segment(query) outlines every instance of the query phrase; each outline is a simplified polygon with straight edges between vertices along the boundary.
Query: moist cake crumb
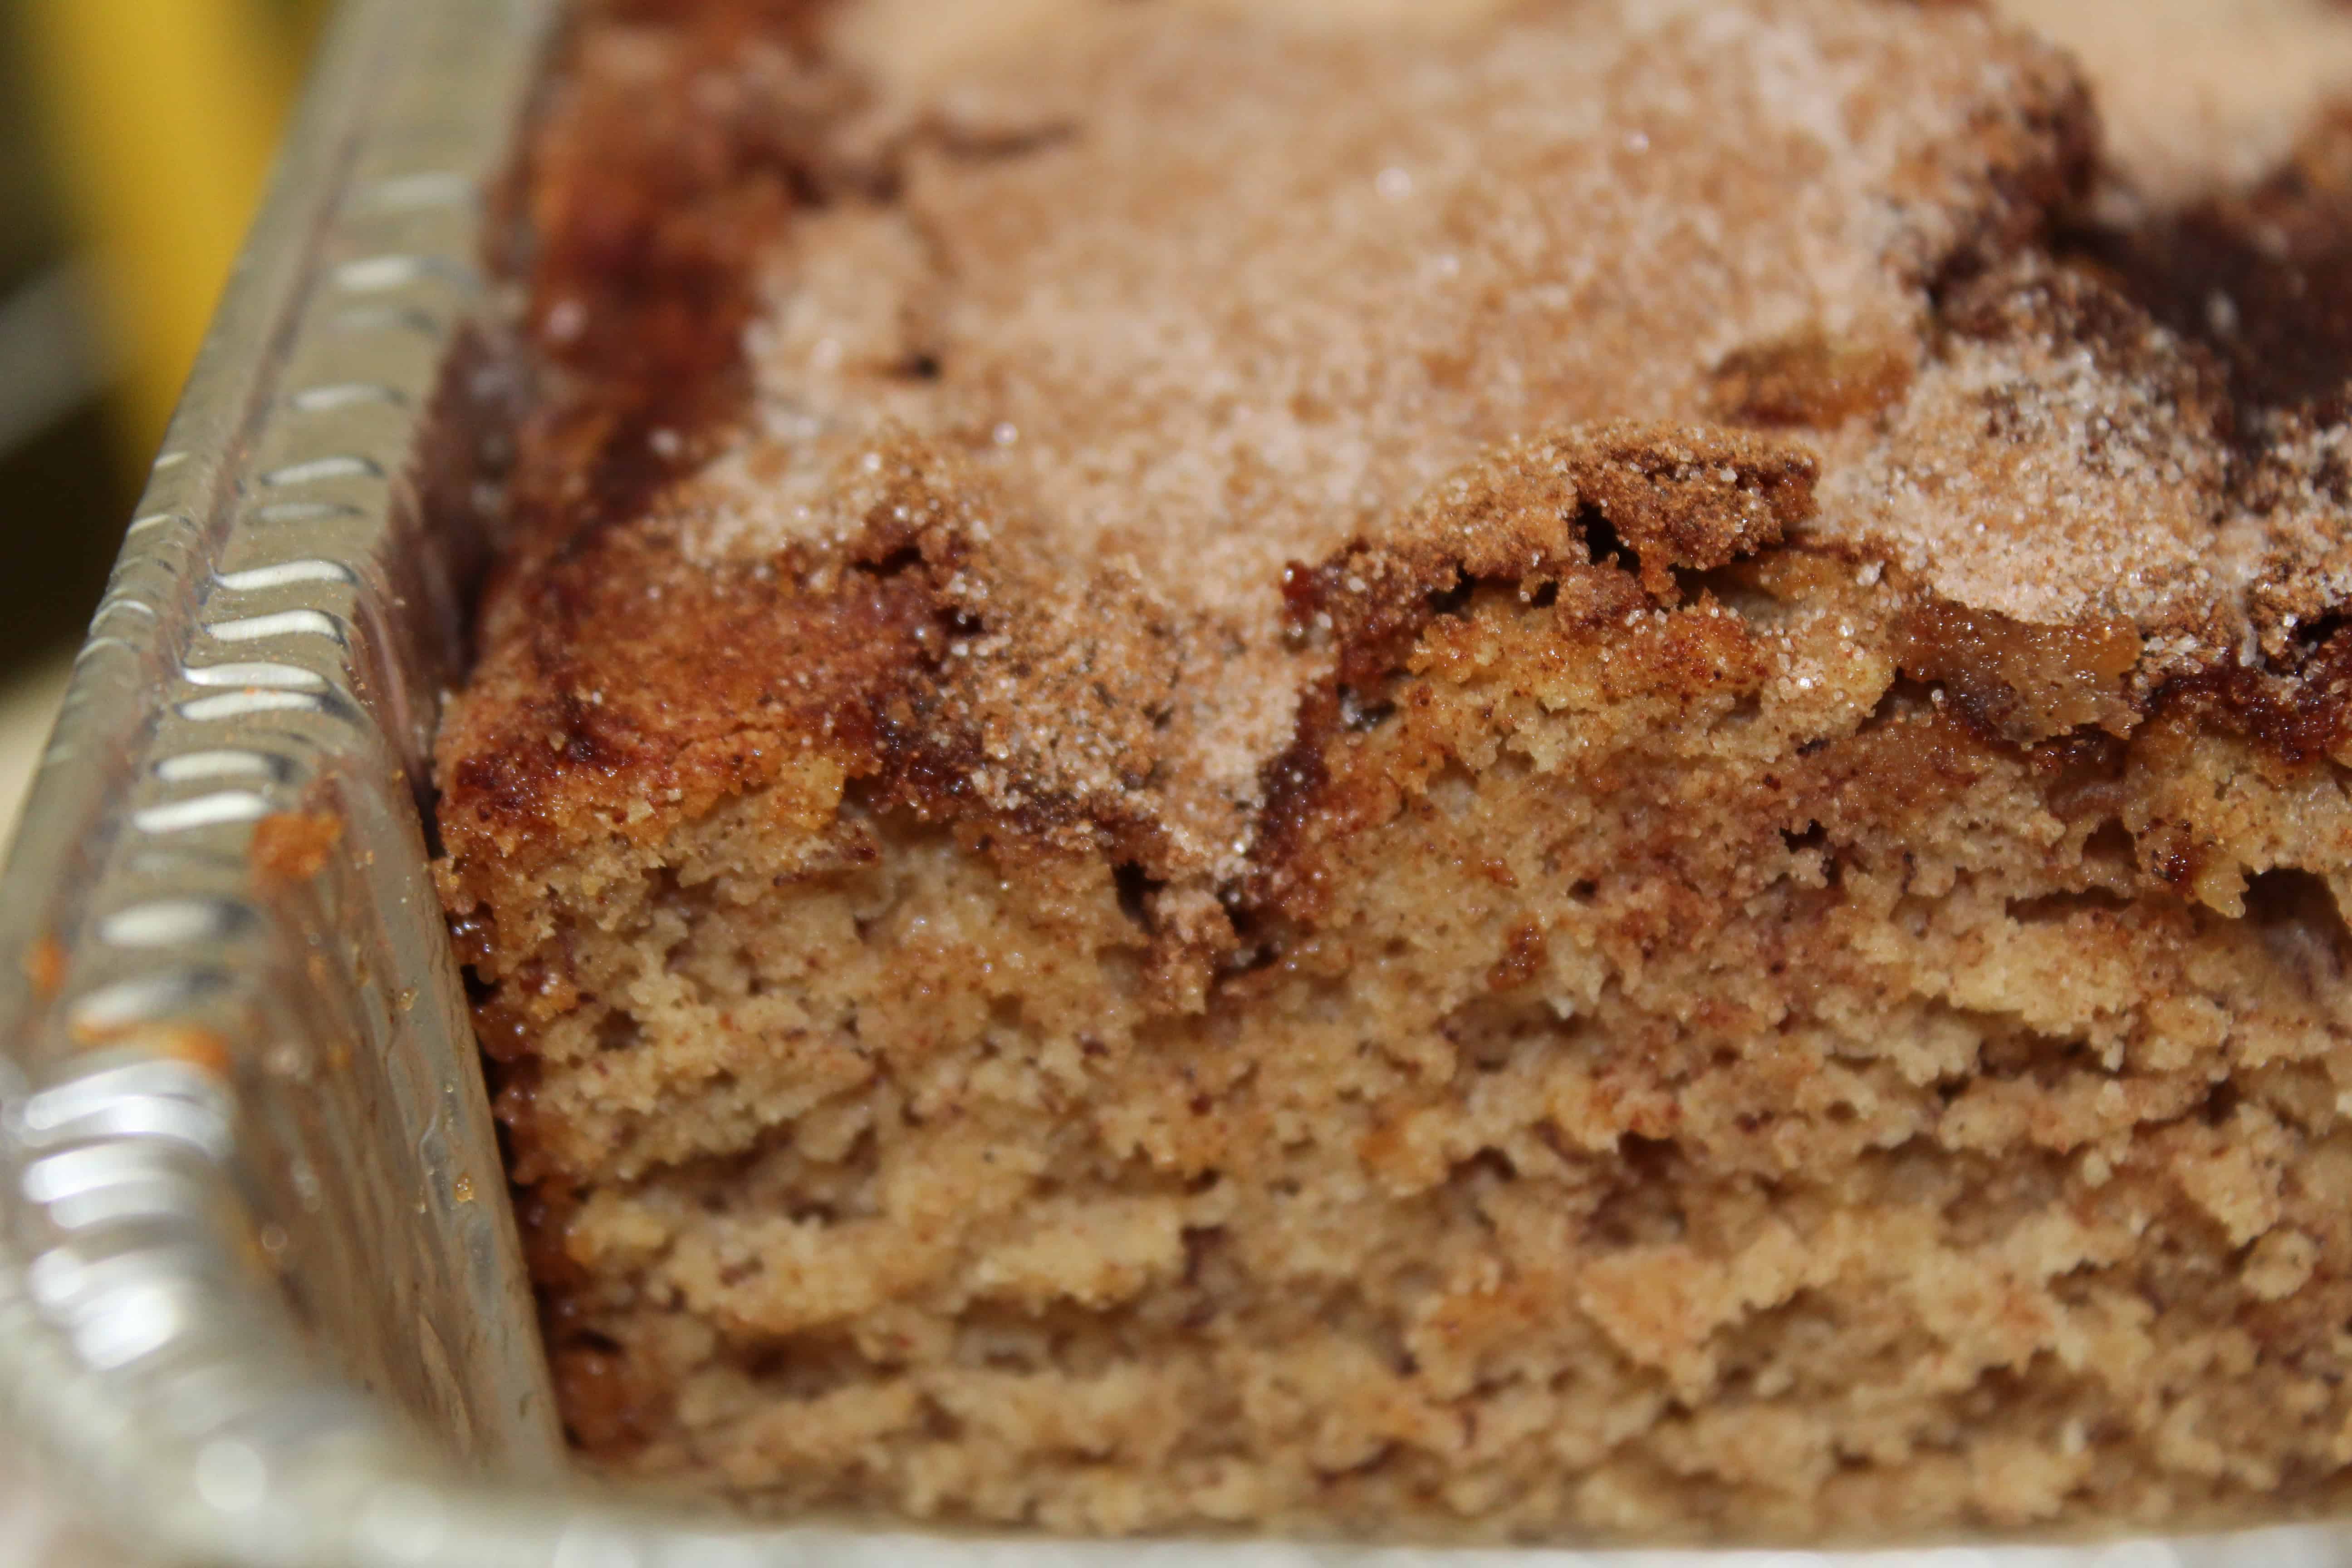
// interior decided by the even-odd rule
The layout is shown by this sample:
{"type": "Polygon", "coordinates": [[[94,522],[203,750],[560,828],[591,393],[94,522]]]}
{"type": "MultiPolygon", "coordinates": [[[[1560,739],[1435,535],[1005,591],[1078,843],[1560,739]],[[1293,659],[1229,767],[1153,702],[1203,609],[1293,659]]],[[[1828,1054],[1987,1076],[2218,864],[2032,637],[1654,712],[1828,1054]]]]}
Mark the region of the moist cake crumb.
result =
{"type": "Polygon", "coordinates": [[[442,725],[439,875],[491,1067],[567,1428],[600,1474],[785,1512],[839,1507],[1086,1533],[1255,1528],[1397,1538],[1819,1541],[2274,1520],[2333,1505],[2352,1455],[2352,990],[2347,368],[2352,197],[2339,9],[2277,0],[2232,44],[2230,6],[2166,0],[2162,69],[2092,26],[2100,0],[1033,0],[979,9],[935,0],[605,2],[578,16],[529,149],[522,358],[531,380],[475,673],[442,725]],[[2254,108],[2252,59],[2294,58],[2293,104],[2254,108]],[[2248,141],[2176,134],[2183,103],[2248,141]]]}

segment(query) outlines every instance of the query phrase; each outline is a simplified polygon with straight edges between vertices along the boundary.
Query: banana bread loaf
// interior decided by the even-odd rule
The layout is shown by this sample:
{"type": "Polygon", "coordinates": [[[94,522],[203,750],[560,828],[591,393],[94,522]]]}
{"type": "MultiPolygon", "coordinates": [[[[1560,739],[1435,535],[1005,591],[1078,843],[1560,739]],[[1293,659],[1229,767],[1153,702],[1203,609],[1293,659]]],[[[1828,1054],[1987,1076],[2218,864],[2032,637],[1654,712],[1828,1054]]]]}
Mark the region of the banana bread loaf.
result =
{"type": "Polygon", "coordinates": [[[584,9],[530,147],[525,411],[476,676],[449,703],[438,755],[442,888],[477,993],[570,1433],[602,1471],[793,1510],[837,1504],[1083,1532],[1252,1528],[1414,1536],[1807,1539],[2278,1516],[2330,1503],[2352,1451],[2352,994],[2342,904],[2351,890],[2352,121],[2325,110],[2340,8],[2264,4],[2308,88],[2257,168],[2147,105],[2241,104],[2185,77],[2141,102],[2130,52],[2074,59],[1985,7],[1874,0],[700,1],[584,9]],[[2105,157],[2090,80],[2127,105],[2105,157]]]}

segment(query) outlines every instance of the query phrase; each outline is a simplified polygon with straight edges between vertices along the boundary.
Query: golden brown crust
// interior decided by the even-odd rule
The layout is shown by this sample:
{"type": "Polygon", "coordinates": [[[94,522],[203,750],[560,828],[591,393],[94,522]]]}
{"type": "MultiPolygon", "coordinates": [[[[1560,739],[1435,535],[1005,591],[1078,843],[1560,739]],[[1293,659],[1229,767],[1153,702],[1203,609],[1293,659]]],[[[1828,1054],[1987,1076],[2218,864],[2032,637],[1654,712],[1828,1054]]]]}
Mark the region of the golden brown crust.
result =
{"type": "MultiPolygon", "coordinates": [[[[567,368],[523,441],[519,531],[538,542],[509,553],[514,587],[494,591],[487,619],[489,656],[461,723],[475,723],[510,683],[512,711],[461,746],[468,774],[457,807],[509,823],[497,839],[502,857],[562,821],[592,835],[614,805],[615,778],[704,754],[715,714],[761,711],[740,673],[772,650],[664,630],[686,621],[609,585],[644,576],[673,604],[698,604],[740,575],[741,555],[783,578],[807,578],[820,556],[856,554],[865,524],[829,476],[887,452],[894,468],[956,467],[957,505],[983,525],[957,549],[966,606],[993,647],[1026,635],[971,607],[991,595],[1023,604],[1054,579],[1071,605],[1135,605],[1131,614],[1161,625],[1144,645],[1115,659],[1084,636],[1047,632],[1053,616],[1025,617],[1043,638],[1061,637],[1063,668],[1118,668],[1139,698],[1089,703],[1105,732],[1074,746],[1076,731],[1025,764],[1014,754],[981,767],[979,799],[1088,801],[1118,822],[1103,826],[1131,837],[1134,823],[1150,821],[1163,840],[1154,875],[1171,875],[1181,862],[1229,880],[1242,870],[1229,846],[1249,844],[1264,800],[1258,780],[1288,740],[1287,712],[1317,679],[1267,635],[1284,561],[1338,555],[1349,534],[1411,525],[1339,510],[1323,521],[1247,477],[1247,465],[1210,477],[1255,498],[1204,524],[1148,501],[1145,515],[1103,533],[1104,453],[1181,474],[1230,446],[1181,395],[1144,417],[1100,375],[1134,377],[1114,364],[1073,382],[1067,354],[992,324],[1021,316],[1028,275],[1064,272],[1103,241],[1092,230],[1021,210],[1067,187],[1113,191],[1123,174],[1139,191],[1165,194],[1156,153],[1118,154],[1068,136],[977,154],[948,131],[928,130],[888,156],[826,150],[824,126],[840,120],[862,95],[821,68],[746,49],[743,12],[713,6],[687,25],[592,31],[543,135],[536,320],[601,324],[541,352],[567,368]],[[893,182],[907,188],[927,245],[956,247],[955,292],[909,282],[908,301],[880,328],[895,346],[864,378],[867,405],[922,423],[898,434],[860,425],[854,405],[799,457],[750,448],[749,468],[830,519],[747,529],[744,478],[700,480],[653,510],[646,538],[610,544],[596,521],[642,510],[665,475],[727,438],[710,423],[748,391],[736,358],[751,260],[783,207],[816,199],[804,223],[825,244],[844,225],[875,226],[851,192],[893,182]],[[663,718],[633,715],[628,761],[573,740],[572,718],[541,710],[555,693],[660,691],[663,718]],[[729,61],[715,108],[680,115],[689,94],[657,89],[729,61]],[[648,124],[599,107],[625,89],[664,107],[648,124]],[[1097,407],[1096,427],[1028,411],[1097,407]],[[891,392],[908,363],[934,367],[891,392]],[[649,664],[650,649],[668,637],[678,644],[649,664]],[[1141,792],[1121,787],[1123,777],[1154,780],[1141,792]],[[546,552],[557,558],[541,573],[529,563],[546,552]]],[[[1971,103],[1964,89],[1953,110],[1970,140],[1929,139],[1906,152],[1897,142],[1879,195],[1905,225],[1824,270],[1813,287],[1875,252],[1876,281],[1837,307],[1856,322],[1832,332],[1817,319],[1733,349],[1706,367],[1676,353],[1674,334],[1717,332],[1710,317],[1653,314],[1689,289],[1659,289],[1546,328],[1571,360],[1582,357],[1575,383],[1555,379],[1529,403],[1521,373],[1505,364],[1516,405],[1444,366],[1485,365],[1492,350],[1402,346],[1427,390],[1395,389],[1399,412],[1433,429],[1463,422],[1419,401],[1458,385],[1470,415],[1468,439],[1401,446],[1401,478],[1477,455],[1481,424],[1496,438],[1646,404],[1795,432],[1811,426],[1839,453],[1814,531],[1902,563],[1940,597],[1997,618],[2099,627],[2123,620],[2142,638],[2137,692],[2229,660],[2243,640],[2250,612],[2276,660],[2279,622],[2319,620],[2339,574],[2325,530],[2265,499],[2281,489],[2281,462],[2251,465],[2270,489],[2241,502],[2231,424],[2240,414],[2201,350],[2156,331],[2135,304],[2080,273],[2034,259],[2033,243],[2087,168],[2090,119],[2077,85],[2053,63],[1977,18],[1943,20],[1921,51],[1984,51],[1994,95],[1971,103]],[[2254,572],[2222,575],[2221,558],[2269,552],[2254,572]],[[1932,285],[1935,300],[1905,301],[1906,286],[1932,285]],[[1979,424],[1990,408],[1998,441],[1984,444],[1979,424]],[[1964,489],[1922,474],[1970,474],[1964,489]]],[[[830,710],[853,693],[885,703],[885,660],[855,616],[839,628],[854,649],[838,666],[801,637],[792,661],[825,696],[768,716],[772,733],[871,734],[870,717],[830,710]]],[[[1009,651],[989,666],[1001,745],[1045,733],[1087,682],[1055,683],[1044,647],[1009,651]]],[[[1068,48],[1092,68],[1106,55],[1158,84],[1204,68],[1232,27],[1137,42],[1132,24],[1077,30],[1068,48]]],[[[1319,317],[1235,317],[1224,353],[1310,356],[1319,317]]],[[[1744,134],[1728,109],[1721,141],[1645,141],[1642,162],[1726,185],[1708,160],[1744,134]]],[[[1379,56],[1317,52],[1323,46],[1286,40],[1300,58],[1276,68],[1353,78],[1381,68],[1379,56]]],[[[1864,7],[1827,8],[1854,33],[1842,47],[1912,47],[1864,7]]],[[[1628,93],[1648,76],[1672,77],[1672,45],[1632,45],[1618,65],[1628,93]]],[[[1756,192],[1718,221],[1769,225],[1754,204],[1780,188],[1767,169],[1737,175],[1756,192]]],[[[669,781],[635,795],[663,821],[667,790],[693,815],[714,795],[669,781]]],[[[1148,299],[1187,279],[1162,268],[1119,279],[1148,299]]],[[[842,743],[853,777],[884,765],[866,738],[842,743]]],[[[817,396],[805,378],[760,393],[756,412],[781,395],[817,396]]],[[[1151,351],[1152,375],[1212,382],[1151,351]]],[[[1109,212],[1100,220],[1123,235],[1157,209],[1109,212]]],[[[2302,416],[2303,447],[2325,443],[2326,413],[2302,416]]],[[[1392,308],[1369,298],[1343,321],[1396,319],[1392,308]]],[[[1785,289],[1767,269],[1747,289],[1769,300],[1785,289]]],[[[1507,310],[1472,332],[1524,332],[1507,310]]],[[[1319,462],[1311,426],[1285,426],[1307,442],[1301,460],[1319,462]]],[[[1050,95],[1027,118],[1044,124],[1062,112],[1050,95]]],[[[2135,286],[2169,299],[2195,281],[2135,286]]],[[[1422,487],[1388,492],[1400,517],[1422,487]]],[[[2235,378],[2242,396],[2267,395],[2268,383],[2235,378]]],[[[1063,335],[1087,330],[1083,319],[1044,323],[1063,335]]],[[[1865,95],[1852,114],[1895,113],[1865,95]]],[[[1181,99],[1164,112],[1216,116],[1181,99]]],[[[1336,389],[1290,398],[1347,401],[1336,389]]],[[[932,749],[968,752],[973,735],[932,749]]]]}
{"type": "MultiPolygon", "coordinates": [[[[1038,276],[1065,278],[1087,253],[1117,243],[1129,259],[1173,253],[1136,235],[1152,222],[1181,228],[1194,222],[1171,204],[1187,154],[1171,136],[1137,145],[1132,128],[975,154],[947,131],[904,142],[897,168],[844,173],[810,126],[841,117],[856,89],[736,47],[740,18],[591,30],[543,133],[535,290],[543,353],[591,356],[558,384],[526,433],[516,486],[520,532],[487,610],[485,671],[461,710],[447,754],[466,760],[450,806],[461,817],[497,816],[499,855],[520,854],[524,838],[583,842],[613,807],[614,780],[711,738],[694,714],[742,710],[742,670],[757,653],[733,636],[701,643],[653,600],[633,601],[616,584],[645,578],[646,587],[691,606],[742,572],[735,555],[806,576],[811,550],[854,552],[864,520],[848,515],[833,474],[888,460],[937,468],[980,431],[969,462],[985,479],[956,499],[993,531],[960,547],[967,598],[1025,601],[1041,561],[1071,598],[1131,602],[1167,626],[1129,671],[1146,693],[1174,682],[1174,701],[1097,717],[1129,738],[1081,748],[1157,773],[1149,791],[1121,791],[1118,765],[1064,745],[980,792],[1000,810],[1006,800],[1079,796],[1158,824],[1167,840],[1159,876],[1183,863],[1228,879],[1241,872],[1265,763],[1286,744],[1291,695],[1314,682],[1280,645],[1277,594],[1284,562],[1336,551],[1485,445],[1528,426],[1560,429],[1613,410],[1708,401],[1708,367],[1663,348],[1678,337],[1705,341],[1725,331],[1724,302],[1647,281],[1688,268],[1727,268],[1729,297],[1752,312],[1870,318],[1869,342],[1903,336],[1917,282],[1961,259],[2021,244],[2081,174],[2084,119],[2078,91],[2050,62],[1978,20],[1937,24],[1985,55],[1989,87],[1942,64],[1948,39],[1909,37],[1862,9],[1832,7],[1843,47],[1894,48],[1906,67],[1952,77],[1969,141],[1948,151],[1906,104],[1869,91],[1850,110],[1866,129],[1867,153],[1823,200],[1874,195],[1908,217],[1890,238],[1854,233],[1819,277],[1769,244],[1735,246],[1679,226],[1675,205],[1721,199],[1725,220],[1795,235],[1807,226],[1853,232],[1864,217],[1783,213],[1774,161],[1819,159],[1801,88],[1740,89],[1736,61],[1718,82],[1681,83],[1695,56],[1675,38],[1599,30],[1592,48],[1574,26],[1530,26],[1516,42],[1638,110],[1643,92],[1738,93],[1761,129],[1604,132],[1570,114],[1560,133],[1602,142],[1597,161],[1531,165],[1588,224],[1628,224],[1648,254],[1574,248],[1612,268],[1584,283],[1500,247],[1461,244],[1451,327],[1413,328],[1385,362],[1412,364],[1410,380],[1383,392],[1391,428],[1350,483],[1364,500],[1336,510],[1308,499],[1333,481],[1365,443],[1316,409],[1360,405],[1387,376],[1381,343],[1316,371],[1352,324],[1411,321],[1378,259],[1392,239],[1394,196],[1363,171],[1328,236],[1266,253],[1371,290],[1337,313],[1304,309],[1316,287],[1286,289],[1229,316],[1217,353],[1297,363],[1325,379],[1289,394],[1277,428],[1219,435],[1216,422],[1248,418],[1200,389],[1224,372],[1197,371],[1142,342],[1140,362],[1085,366],[1052,341],[1163,329],[1150,324],[1171,289],[1223,289],[1222,266],[1098,267],[1144,314],[1124,325],[1041,316],[1022,303],[1038,276]],[[798,221],[821,238],[862,211],[859,179],[903,186],[921,232],[958,247],[950,318],[936,321],[911,446],[844,414],[841,430],[780,459],[754,447],[752,471],[819,466],[811,495],[822,522],[743,533],[745,515],[772,506],[724,477],[699,482],[656,509],[644,531],[608,545],[598,519],[626,512],[710,437],[699,426],[710,399],[724,405],[748,256],[797,187],[824,204],[798,221]],[[629,720],[638,746],[609,757],[590,740],[573,746],[573,717],[541,710],[560,694],[658,692],[656,719],[629,720]],[[1117,463],[1139,460],[1178,488],[1105,532],[1100,517],[1117,463]],[[1266,487],[1251,443],[1307,442],[1300,459],[1335,477],[1266,487]],[[657,88],[724,58],[714,109],[692,115],[657,88]],[[1538,331],[1553,362],[1528,385],[1532,359],[1496,348],[1538,331]],[[600,106],[646,90],[662,106],[649,121],[600,106]],[[1713,161],[1741,139],[1757,144],[1728,183],[1713,161]],[[1847,274],[1866,281],[1854,297],[1803,303],[1847,274]],[[588,319],[596,328],[547,345],[548,324],[588,319]],[[1063,197],[1072,188],[1107,198],[1073,210],[1063,197]],[[1192,454],[1226,453],[1197,479],[1192,454]],[[1160,736],[1157,752],[1138,751],[1140,730],[1160,736]],[[1442,442],[1423,439],[1432,428],[1459,429],[1442,442]]],[[[1070,30],[1074,37],[1014,74],[1020,86],[1091,79],[1097,66],[1139,75],[1139,90],[1177,97],[1166,111],[1216,135],[1285,138],[1326,122],[1319,94],[1374,85],[1396,57],[1339,37],[1285,37],[1270,54],[1244,24],[1118,18],[1070,30]],[[1272,121],[1225,127],[1224,105],[1247,94],[1201,91],[1237,64],[1270,97],[1272,121]]],[[[1047,727],[1017,722],[1020,710],[1066,710],[1089,687],[1046,678],[1054,658],[1011,648],[967,683],[1002,693],[1003,671],[1022,670],[998,727],[1020,740],[1047,727]]],[[[1482,154],[1467,164],[1430,144],[1416,213],[1443,212],[1445,179],[1465,182],[1460,200],[1494,208],[1499,221],[1519,198],[1482,154]]],[[[1421,115],[1494,110],[1410,101],[1356,132],[1344,124],[1300,156],[1335,162],[1334,177],[1385,127],[1425,143],[1433,123],[1421,115]]],[[[815,657],[821,637],[793,649],[794,669],[830,692],[866,688],[867,652],[835,671],[815,657]]],[[[904,370],[902,343],[865,376],[877,408],[904,370]]],[[[1512,51],[1478,42],[1451,44],[1491,75],[1512,51]]],[[[1067,89],[1053,86],[1027,119],[1051,121],[1067,89]]],[[[824,733],[824,702],[806,709],[793,732],[824,733]]],[[[639,796],[668,821],[668,781],[639,796]]],[[[888,321],[932,310],[928,284],[888,321]]],[[[1759,16],[1754,33],[1819,24],[1759,16]]]]}

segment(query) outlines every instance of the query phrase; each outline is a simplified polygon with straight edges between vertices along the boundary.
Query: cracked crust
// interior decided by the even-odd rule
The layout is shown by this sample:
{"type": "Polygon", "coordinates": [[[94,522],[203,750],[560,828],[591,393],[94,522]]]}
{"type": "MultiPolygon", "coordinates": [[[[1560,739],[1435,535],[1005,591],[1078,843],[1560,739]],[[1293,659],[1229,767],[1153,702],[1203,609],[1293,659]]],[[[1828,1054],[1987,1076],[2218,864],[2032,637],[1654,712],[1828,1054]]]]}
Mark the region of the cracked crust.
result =
{"type": "Polygon", "coordinates": [[[1114,1531],[1234,1522],[1402,1534],[1855,1536],[2084,1518],[2149,1524],[2317,1506],[2352,1449],[2336,1328],[2352,1309],[2338,1081],[2352,1089],[2345,599],[2344,337],[2324,303],[2352,231],[2338,118],[2316,120],[2280,172],[2158,210],[2134,147],[2102,164],[2093,100],[2071,61],[1979,7],[1829,0],[1275,7],[1032,0],[901,56],[876,45],[923,8],[704,4],[590,11],[535,143],[530,333],[538,374],[478,669],[441,734],[442,889],[475,975],[572,1436],[610,1469],[793,1508],[827,1502],[1114,1531]]]}

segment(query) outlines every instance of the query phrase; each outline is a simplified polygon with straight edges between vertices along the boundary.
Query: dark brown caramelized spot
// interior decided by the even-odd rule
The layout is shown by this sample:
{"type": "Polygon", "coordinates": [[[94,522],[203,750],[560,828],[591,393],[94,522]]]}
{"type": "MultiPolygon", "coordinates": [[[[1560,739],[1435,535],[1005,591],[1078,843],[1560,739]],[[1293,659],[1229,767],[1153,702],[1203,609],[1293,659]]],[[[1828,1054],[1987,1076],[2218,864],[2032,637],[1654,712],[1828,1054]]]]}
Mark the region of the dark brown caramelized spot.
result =
{"type": "Polygon", "coordinates": [[[636,517],[659,486],[708,458],[749,392],[740,340],[753,309],[754,257],[774,237],[791,208],[821,197],[814,150],[820,128],[846,103],[845,88],[814,63],[815,21],[826,0],[694,0],[694,4],[610,5],[575,26],[566,64],[529,146],[529,350],[541,370],[540,398],[521,434],[511,514],[516,546],[537,552],[584,530],[636,517]]]}
{"type": "Polygon", "coordinates": [[[1815,325],[1783,338],[1735,350],[1717,366],[1712,392],[1715,411],[1728,424],[1770,427],[1832,428],[1852,419],[1875,415],[1900,400],[1909,387],[1914,369],[1907,345],[1864,338],[1835,337],[1815,325]]]}
{"type": "Polygon", "coordinates": [[[1549,945],[1541,925],[1531,919],[1523,919],[1513,926],[1504,952],[1488,973],[1487,983],[1492,991],[1506,992],[1526,985],[1541,973],[1549,945]]]}
{"type": "Polygon", "coordinates": [[[1816,465],[1810,454],[1768,437],[1710,426],[1625,425],[1582,428],[1543,440],[1510,443],[1442,483],[1386,537],[1352,547],[1316,566],[1292,564],[1285,575],[1286,608],[1296,630],[1328,633],[1340,652],[1340,679],[1360,683],[1392,661],[1466,578],[1534,586],[1590,564],[1618,567],[1633,574],[1645,595],[1663,604],[1680,599],[1676,571],[1706,572],[1774,543],[1811,516],[1816,465]]]}
{"type": "Polygon", "coordinates": [[[2245,194],[2210,198],[2128,229],[2086,227],[2065,236],[2066,247],[2094,265],[2169,329],[2210,347],[2228,365],[2241,405],[2256,410],[2340,402],[2352,372],[2352,104],[2339,104],[2315,123],[2285,163],[2245,194]]]}
{"type": "Polygon", "coordinates": [[[2232,659],[2167,686],[2159,699],[2161,711],[2188,716],[2224,731],[2244,737],[2289,767],[2314,763],[2341,752],[2352,735],[2352,634],[2336,629],[2315,647],[2292,676],[2283,676],[2232,659]]]}
{"type": "Polygon", "coordinates": [[[2143,639],[2127,621],[2048,626],[2027,625],[1996,614],[1927,597],[1897,617],[1895,644],[1902,669],[1921,680],[1944,686],[1958,717],[1990,738],[2022,745],[2084,726],[2096,726],[2116,735],[2126,734],[2139,718],[2127,691],[2128,678],[2138,663],[2143,639]]]}
{"type": "Polygon", "coordinates": [[[665,1390],[646,1386],[646,1377],[618,1347],[589,1342],[560,1345],[551,1355],[558,1411],[571,1442],[592,1454],[622,1458],[636,1451],[668,1424],[668,1397],[665,1390]]]}

